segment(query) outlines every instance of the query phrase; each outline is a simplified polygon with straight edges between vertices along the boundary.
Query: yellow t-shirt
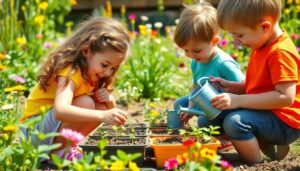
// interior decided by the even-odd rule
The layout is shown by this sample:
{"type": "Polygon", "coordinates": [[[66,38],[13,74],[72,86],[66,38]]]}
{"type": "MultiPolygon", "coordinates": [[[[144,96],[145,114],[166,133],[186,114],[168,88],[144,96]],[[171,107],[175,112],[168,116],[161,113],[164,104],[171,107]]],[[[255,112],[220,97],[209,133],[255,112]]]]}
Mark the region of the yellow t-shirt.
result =
{"type": "MultiPolygon", "coordinates": [[[[56,95],[57,83],[57,78],[53,78],[48,81],[49,86],[46,87],[46,91],[42,90],[39,85],[38,83],[35,85],[28,98],[25,104],[25,107],[24,112],[21,118],[21,122],[25,121],[27,118],[36,115],[40,114],[40,109],[42,106],[46,106],[53,107],[55,95],[56,95]]],[[[76,72],[70,76],[70,79],[74,82],[76,87],[74,93],[74,98],[82,95],[91,93],[94,89],[95,87],[91,86],[87,81],[83,79],[80,68],[78,68],[76,72]]],[[[60,76],[67,77],[69,73],[71,70],[71,66],[69,66],[64,69],[58,72],[57,76],[60,76]]]]}

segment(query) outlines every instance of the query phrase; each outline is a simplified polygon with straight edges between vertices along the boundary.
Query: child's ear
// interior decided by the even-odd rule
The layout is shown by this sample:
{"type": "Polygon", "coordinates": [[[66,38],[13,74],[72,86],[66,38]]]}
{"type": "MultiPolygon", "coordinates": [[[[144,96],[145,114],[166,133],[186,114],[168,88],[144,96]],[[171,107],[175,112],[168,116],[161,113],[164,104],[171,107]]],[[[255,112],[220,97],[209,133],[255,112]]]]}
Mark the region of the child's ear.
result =
{"type": "Polygon", "coordinates": [[[81,51],[84,56],[87,57],[90,52],[89,48],[82,48],[81,51]]]}
{"type": "Polygon", "coordinates": [[[220,38],[219,36],[215,35],[212,40],[212,44],[215,45],[219,42],[220,38]]]}
{"type": "Polygon", "coordinates": [[[271,22],[267,20],[263,20],[260,24],[260,25],[263,30],[263,31],[267,31],[271,29],[272,23],[271,22]]]}

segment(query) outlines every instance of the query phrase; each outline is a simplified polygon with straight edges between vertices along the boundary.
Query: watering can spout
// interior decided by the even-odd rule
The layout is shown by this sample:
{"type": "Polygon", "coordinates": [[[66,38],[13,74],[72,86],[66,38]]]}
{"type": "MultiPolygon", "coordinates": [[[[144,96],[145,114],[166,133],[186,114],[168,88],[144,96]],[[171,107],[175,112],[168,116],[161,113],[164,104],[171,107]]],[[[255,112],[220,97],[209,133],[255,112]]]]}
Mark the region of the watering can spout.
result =
{"type": "Polygon", "coordinates": [[[176,111],[177,111],[178,114],[182,112],[184,112],[192,114],[197,116],[201,115],[205,115],[205,113],[204,112],[194,108],[191,108],[179,106],[176,111]]]}

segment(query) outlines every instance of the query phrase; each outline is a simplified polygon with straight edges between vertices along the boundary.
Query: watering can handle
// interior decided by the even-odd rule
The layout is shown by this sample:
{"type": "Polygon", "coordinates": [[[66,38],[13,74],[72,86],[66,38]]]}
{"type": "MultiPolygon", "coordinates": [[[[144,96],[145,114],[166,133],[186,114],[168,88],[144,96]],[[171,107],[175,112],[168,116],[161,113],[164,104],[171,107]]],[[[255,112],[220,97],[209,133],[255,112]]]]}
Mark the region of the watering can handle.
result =
{"type": "MultiPolygon", "coordinates": [[[[208,77],[200,77],[202,78],[198,79],[197,83],[200,87],[201,89],[203,87],[201,83],[203,80],[209,81],[210,83],[210,78],[208,77]]],[[[223,89],[219,83],[214,83],[218,88],[220,93],[224,93],[223,89]]]]}

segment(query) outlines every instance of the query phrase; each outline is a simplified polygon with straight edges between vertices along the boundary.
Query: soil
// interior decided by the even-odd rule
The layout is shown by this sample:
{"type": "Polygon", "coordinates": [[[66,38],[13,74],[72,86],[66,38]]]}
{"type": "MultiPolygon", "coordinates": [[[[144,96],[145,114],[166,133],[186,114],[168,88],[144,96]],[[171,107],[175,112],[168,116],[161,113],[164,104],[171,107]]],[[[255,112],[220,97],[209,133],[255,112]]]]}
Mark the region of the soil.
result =
{"type": "MultiPolygon", "coordinates": [[[[118,137],[119,138],[113,138],[109,139],[109,144],[106,146],[123,146],[140,145],[145,145],[147,144],[147,140],[144,137],[140,138],[134,138],[134,139],[118,137]]],[[[94,139],[90,139],[90,138],[83,144],[86,145],[91,145],[96,147],[97,149],[98,140],[94,139]]]]}
{"type": "MultiPolygon", "coordinates": [[[[234,166],[234,170],[241,171],[247,170],[252,171],[300,171],[300,144],[298,143],[293,145],[292,144],[291,150],[289,153],[283,160],[279,161],[270,161],[266,159],[261,163],[260,164],[250,165],[245,164],[238,154],[235,150],[230,151],[226,153],[220,154],[221,155],[223,160],[227,160],[228,161],[234,166]]],[[[144,112],[145,108],[145,104],[141,102],[136,102],[133,104],[123,105],[119,104],[117,105],[121,108],[128,111],[129,117],[130,122],[134,121],[137,123],[143,123],[144,121],[144,117],[142,113],[144,112]]],[[[170,106],[172,106],[173,106],[174,100],[170,99],[166,101],[166,106],[169,106],[169,108],[169,109],[173,109],[170,106]]],[[[194,117],[190,120],[189,124],[192,125],[198,125],[196,124],[197,122],[196,117],[194,117]]],[[[157,111],[163,111],[167,109],[158,107],[157,111]]]]}

